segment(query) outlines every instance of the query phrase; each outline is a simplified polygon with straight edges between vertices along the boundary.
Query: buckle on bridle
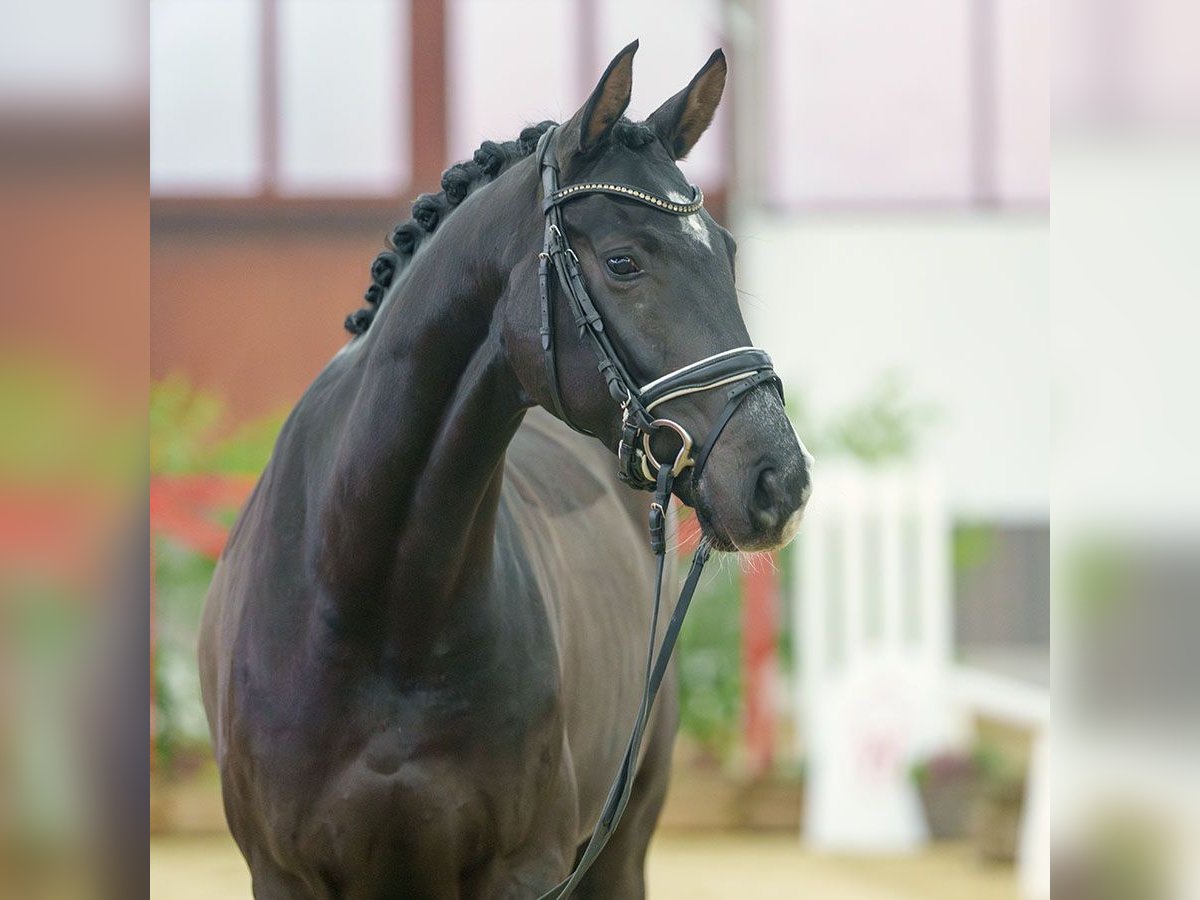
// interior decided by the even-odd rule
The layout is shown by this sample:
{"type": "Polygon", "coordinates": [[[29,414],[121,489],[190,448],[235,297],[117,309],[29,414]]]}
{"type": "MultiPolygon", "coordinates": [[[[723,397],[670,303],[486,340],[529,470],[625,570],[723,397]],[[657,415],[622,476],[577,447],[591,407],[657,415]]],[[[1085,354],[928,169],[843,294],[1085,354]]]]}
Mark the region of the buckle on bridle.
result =
{"type": "MultiPolygon", "coordinates": [[[[680,437],[682,444],[671,467],[672,477],[678,477],[684,469],[695,464],[690,454],[694,445],[691,437],[687,430],[677,423],[668,419],[655,419],[650,424],[652,429],[667,428],[673,431],[680,437]]],[[[647,475],[649,481],[654,481],[656,476],[650,475],[651,471],[657,472],[663,465],[655,456],[651,448],[651,441],[652,433],[648,431],[642,431],[642,445],[643,457],[642,464],[643,474],[647,475]],[[647,468],[647,463],[652,466],[652,470],[647,468]]]]}

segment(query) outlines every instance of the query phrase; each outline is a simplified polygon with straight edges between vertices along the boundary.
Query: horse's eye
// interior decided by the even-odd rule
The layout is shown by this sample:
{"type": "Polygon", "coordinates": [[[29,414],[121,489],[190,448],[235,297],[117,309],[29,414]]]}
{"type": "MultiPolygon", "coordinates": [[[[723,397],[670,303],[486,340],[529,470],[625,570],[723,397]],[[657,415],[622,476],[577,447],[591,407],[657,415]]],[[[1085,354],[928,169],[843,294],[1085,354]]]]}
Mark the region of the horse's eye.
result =
{"type": "Polygon", "coordinates": [[[608,257],[606,262],[608,269],[614,274],[620,276],[629,276],[639,273],[640,269],[631,257],[623,255],[608,257]]]}

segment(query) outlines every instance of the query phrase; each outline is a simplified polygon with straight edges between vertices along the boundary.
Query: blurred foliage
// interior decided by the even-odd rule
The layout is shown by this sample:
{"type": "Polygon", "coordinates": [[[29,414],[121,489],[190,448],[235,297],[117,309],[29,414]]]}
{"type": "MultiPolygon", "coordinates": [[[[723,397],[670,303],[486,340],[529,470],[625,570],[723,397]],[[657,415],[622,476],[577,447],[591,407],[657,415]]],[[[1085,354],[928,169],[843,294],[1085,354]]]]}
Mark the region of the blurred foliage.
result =
{"type": "Polygon", "coordinates": [[[1065,555],[1063,594],[1068,600],[1073,622],[1082,626],[1094,626],[1110,621],[1121,605],[1134,595],[1135,564],[1129,549],[1118,540],[1098,535],[1093,535],[1074,544],[1065,555]]]}
{"type": "Polygon", "coordinates": [[[905,381],[898,373],[890,371],[880,377],[861,399],[822,421],[816,418],[803,401],[789,396],[788,411],[807,447],[818,457],[847,458],[872,467],[912,459],[918,451],[921,437],[939,418],[934,406],[913,398],[905,381]]]}
{"type": "Polygon", "coordinates": [[[1002,798],[1009,798],[1015,795],[1018,802],[1022,796],[1026,776],[1027,760],[1006,749],[998,741],[982,739],[972,749],[971,756],[973,769],[978,774],[983,791],[1002,798]]]}
{"type": "Polygon", "coordinates": [[[920,432],[934,420],[932,410],[911,400],[903,384],[896,377],[888,377],[879,383],[866,398],[835,417],[830,424],[829,438],[836,448],[843,450],[846,455],[870,465],[910,459],[916,451],[920,432]]]}
{"type": "MultiPolygon", "coordinates": [[[[208,732],[200,695],[197,662],[197,640],[201,611],[216,562],[171,540],[155,539],[155,653],[153,670],[155,723],[154,748],[158,763],[169,768],[179,756],[208,742],[208,732]]],[[[225,406],[216,395],[193,387],[184,377],[175,375],[151,385],[149,413],[150,473],[158,475],[220,474],[257,474],[265,467],[285,417],[282,413],[267,416],[230,430],[225,406]]],[[[220,510],[218,518],[229,526],[234,522],[236,510],[220,510]]]]}
{"type": "Polygon", "coordinates": [[[997,535],[995,526],[981,523],[960,523],[954,527],[952,537],[952,555],[954,571],[961,573],[978,568],[990,560],[995,550],[997,535]]]}
{"type": "Polygon", "coordinates": [[[980,738],[969,750],[945,749],[934,752],[914,762],[909,773],[915,783],[922,784],[931,781],[966,778],[977,779],[983,784],[1006,790],[1022,786],[1025,782],[1027,763],[1023,757],[1002,745],[1000,741],[988,738],[980,738]]]}
{"type": "Polygon", "coordinates": [[[195,388],[183,376],[173,375],[151,386],[149,412],[150,471],[155,474],[193,474],[198,473],[257,474],[265,467],[287,413],[276,413],[242,426],[226,434],[227,419],[223,402],[214,394],[195,388]]]}
{"type": "Polygon", "coordinates": [[[165,538],[155,540],[155,608],[154,705],[154,746],[157,762],[169,768],[179,753],[189,748],[206,744],[209,738],[201,697],[197,656],[197,643],[200,619],[204,601],[216,562],[165,538]]]}
{"type": "Polygon", "coordinates": [[[721,759],[727,759],[735,747],[740,719],[742,680],[740,651],[741,641],[741,620],[740,589],[736,564],[731,565],[732,557],[722,555],[714,558],[710,571],[703,577],[688,613],[687,623],[680,636],[677,662],[680,686],[681,730],[721,759]]]}
{"type": "Polygon", "coordinates": [[[915,762],[910,769],[910,776],[917,785],[925,785],[973,779],[978,773],[980,764],[976,754],[960,750],[941,750],[915,762]]]}

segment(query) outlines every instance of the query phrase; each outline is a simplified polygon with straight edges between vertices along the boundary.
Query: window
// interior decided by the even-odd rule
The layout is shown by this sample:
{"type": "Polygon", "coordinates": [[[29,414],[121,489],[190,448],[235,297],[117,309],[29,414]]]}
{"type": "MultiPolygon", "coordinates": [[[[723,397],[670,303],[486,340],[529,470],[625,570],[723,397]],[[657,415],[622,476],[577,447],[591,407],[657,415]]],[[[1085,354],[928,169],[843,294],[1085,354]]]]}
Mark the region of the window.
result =
{"type": "MultiPolygon", "coordinates": [[[[636,36],[640,39],[630,113],[642,119],[685,85],[715,49],[722,45],[720,0],[655,0],[653,15],[644,15],[645,0],[506,0],[448,0],[449,151],[453,159],[469,158],[481,141],[514,139],[522,126],[546,119],[564,121],[580,106],[613,56],[636,36]],[[498,57],[497,47],[507,48],[498,57]]],[[[710,130],[681,168],[710,194],[721,187],[727,175],[727,122],[730,90],[710,130]]]]}
{"type": "Polygon", "coordinates": [[[1038,0],[862,0],[767,0],[759,27],[765,58],[759,196],[783,207],[838,208],[917,208],[1046,204],[1049,191],[1049,12],[1038,0]]]}
{"type": "Polygon", "coordinates": [[[352,3],[331,3],[326,0],[282,0],[279,6],[279,186],[281,193],[389,194],[405,185],[409,179],[408,101],[408,4],[381,0],[356,0],[352,3]]]}
{"type": "Polygon", "coordinates": [[[579,16],[577,4],[551,0],[508,0],[502,4],[489,0],[450,0],[448,8],[448,146],[451,159],[468,159],[483,140],[513,140],[523,126],[550,118],[559,121],[571,114],[582,99],[577,74],[579,16]]]}
{"type": "Polygon", "coordinates": [[[1000,200],[1021,203],[1045,201],[1049,197],[1050,149],[1050,25],[1044,0],[1003,0],[996,9],[995,107],[996,149],[994,163],[995,190],[1000,200]]]}
{"type": "Polygon", "coordinates": [[[151,58],[151,187],[157,193],[208,193],[253,194],[261,189],[264,175],[261,120],[262,112],[260,61],[262,10],[258,0],[227,0],[218,4],[207,0],[156,0],[152,9],[151,58]]]}
{"type": "Polygon", "coordinates": [[[410,1],[392,0],[154,0],[151,30],[151,189],[157,195],[256,197],[274,193],[295,196],[388,196],[407,186],[411,172],[410,1]]]}
{"type": "Polygon", "coordinates": [[[822,206],[905,202],[924,205],[965,202],[971,186],[969,27],[969,3],[952,0],[855,0],[773,0],[766,33],[769,58],[767,97],[769,105],[761,147],[770,155],[763,168],[773,194],[784,202],[822,206]]]}
{"type": "MultiPolygon", "coordinates": [[[[593,37],[595,72],[591,74],[591,82],[580,86],[579,101],[591,89],[603,66],[636,35],[641,41],[636,60],[631,116],[642,119],[684,87],[717,47],[724,45],[720,0],[655,0],[655,16],[644,16],[645,0],[598,0],[596,28],[593,37]],[[629,24],[637,23],[636,32],[629,24]]],[[[733,101],[733,85],[728,85],[713,123],[681,167],[689,178],[710,193],[724,183],[728,173],[729,114],[733,101]]]]}

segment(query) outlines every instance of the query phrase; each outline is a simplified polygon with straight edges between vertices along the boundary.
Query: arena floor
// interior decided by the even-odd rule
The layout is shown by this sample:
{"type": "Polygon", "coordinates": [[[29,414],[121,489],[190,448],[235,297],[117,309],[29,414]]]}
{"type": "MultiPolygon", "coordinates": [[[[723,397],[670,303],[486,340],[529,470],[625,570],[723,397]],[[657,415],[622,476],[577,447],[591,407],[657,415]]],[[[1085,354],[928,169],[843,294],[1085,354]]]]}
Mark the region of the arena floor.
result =
{"type": "MultiPolygon", "coordinates": [[[[1011,869],[979,865],[965,845],[938,846],[917,856],[866,860],[813,855],[788,834],[725,834],[665,833],[656,838],[649,860],[650,896],[658,900],[726,900],[737,897],[770,900],[818,897],[829,900],[1013,900],[1018,896],[1011,869]]],[[[222,835],[156,837],[150,843],[150,895],[158,900],[221,900],[250,897],[250,881],[243,862],[231,839],[222,835]]]]}

